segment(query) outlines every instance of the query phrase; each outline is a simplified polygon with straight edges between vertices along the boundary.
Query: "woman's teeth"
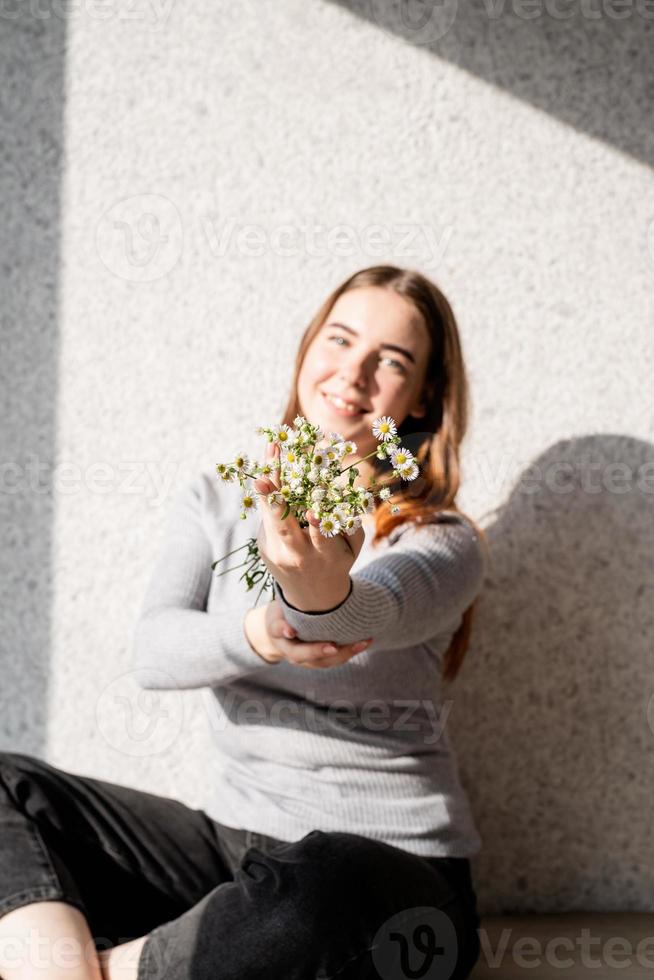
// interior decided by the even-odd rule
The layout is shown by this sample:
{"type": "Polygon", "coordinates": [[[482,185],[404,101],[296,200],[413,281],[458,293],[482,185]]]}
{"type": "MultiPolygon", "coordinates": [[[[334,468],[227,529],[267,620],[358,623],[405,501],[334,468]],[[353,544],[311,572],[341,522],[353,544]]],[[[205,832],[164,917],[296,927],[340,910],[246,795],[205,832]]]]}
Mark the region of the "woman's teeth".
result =
{"type": "Polygon", "coordinates": [[[362,414],[362,410],[350,403],[344,401],[337,396],[330,395],[325,393],[326,399],[336,408],[341,412],[351,415],[355,415],[362,414]]]}

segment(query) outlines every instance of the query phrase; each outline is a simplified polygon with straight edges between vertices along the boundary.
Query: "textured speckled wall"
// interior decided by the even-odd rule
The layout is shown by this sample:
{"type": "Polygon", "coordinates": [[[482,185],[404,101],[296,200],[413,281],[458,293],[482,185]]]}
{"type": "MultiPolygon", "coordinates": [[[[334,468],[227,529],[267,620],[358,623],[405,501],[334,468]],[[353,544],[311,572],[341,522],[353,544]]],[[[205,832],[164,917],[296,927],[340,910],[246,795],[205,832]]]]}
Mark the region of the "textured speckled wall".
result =
{"type": "Polygon", "coordinates": [[[482,911],[651,909],[654,898],[654,853],[650,828],[654,735],[654,471],[652,395],[654,298],[654,134],[652,116],[654,15],[643,2],[619,18],[609,3],[569,4],[571,18],[556,15],[552,3],[445,3],[422,20],[404,4],[253,0],[204,8],[155,0],[136,6],[77,4],[67,20],[25,8],[2,18],[4,168],[1,189],[3,265],[2,674],[1,746],[42,755],[55,764],[202,805],[212,773],[208,692],[142,692],[131,674],[131,635],[173,494],[197,470],[242,449],[258,451],[254,425],[278,418],[300,333],[328,290],[354,269],[383,260],[420,268],[443,286],[459,318],[472,389],[473,419],[464,451],[461,503],[486,529],[493,557],[467,661],[449,693],[451,729],[485,846],[473,865],[482,911]]]}

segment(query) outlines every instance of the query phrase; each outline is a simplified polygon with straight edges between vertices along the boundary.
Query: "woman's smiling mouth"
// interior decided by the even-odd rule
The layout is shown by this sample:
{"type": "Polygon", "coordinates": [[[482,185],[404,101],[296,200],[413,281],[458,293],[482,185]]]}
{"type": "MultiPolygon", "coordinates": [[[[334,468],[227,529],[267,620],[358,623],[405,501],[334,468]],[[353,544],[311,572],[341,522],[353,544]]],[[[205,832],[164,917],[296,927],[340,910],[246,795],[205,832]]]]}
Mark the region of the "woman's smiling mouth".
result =
{"type": "Polygon", "coordinates": [[[354,406],[350,403],[345,401],[339,397],[323,391],[322,394],[332,410],[338,415],[348,417],[353,417],[364,414],[365,410],[354,406]]]}

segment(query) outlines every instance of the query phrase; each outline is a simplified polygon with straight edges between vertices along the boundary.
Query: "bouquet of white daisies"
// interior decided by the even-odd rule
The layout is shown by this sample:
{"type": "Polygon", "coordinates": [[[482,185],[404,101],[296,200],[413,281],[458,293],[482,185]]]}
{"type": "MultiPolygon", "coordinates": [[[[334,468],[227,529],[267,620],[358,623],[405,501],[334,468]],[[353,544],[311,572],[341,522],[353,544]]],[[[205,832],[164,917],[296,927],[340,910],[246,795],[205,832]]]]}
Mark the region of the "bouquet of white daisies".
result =
{"type": "MultiPolygon", "coordinates": [[[[231,464],[216,463],[216,471],[220,480],[227,484],[238,481],[242,491],[240,517],[245,520],[248,512],[257,509],[257,494],[248,487],[247,481],[269,476],[277,470],[279,488],[267,495],[268,505],[283,507],[282,520],[292,513],[302,528],[309,525],[306,514],[309,509],[318,521],[320,533],[329,538],[339,534],[354,534],[362,524],[362,515],[371,511],[375,496],[384,501],[392,494],[388,487],[377,488],[376,481],[372,476],[369,488],[353,486],[359,471],[355,462],[341,469],[341,460],[357,451],[357,444],[336,432],[324,433],[320,427],[311,424],[302,416],[296,416],[293,428],[285,424],[256,428],[256,435],[266,435],[269,443],[279,445],[279,458],[262,464],[249,460],[245,454],[238,455],[231,464]]],[[[409,482],[418,476],[419,469],[412,454],[401,446],[395,422],[390,416],[381,416],[372,423],[372,433],[378,441],[378,447],[362,459],[375,455],[379,460],[391,460],[395,477],[409,482]]],[[[246,566],[241,578],[245,578],[248,591],[264,578],[257,600],[265,588],[273,589],[273,579],[260,556],[256,538],[251,538],[246,544],[215,561],[212,568],[243,548],[247,548],[247,557],[240,567],[246,566]]],[[[400,508],[391,504],[391,511],[396,514],[400,508]]]]}

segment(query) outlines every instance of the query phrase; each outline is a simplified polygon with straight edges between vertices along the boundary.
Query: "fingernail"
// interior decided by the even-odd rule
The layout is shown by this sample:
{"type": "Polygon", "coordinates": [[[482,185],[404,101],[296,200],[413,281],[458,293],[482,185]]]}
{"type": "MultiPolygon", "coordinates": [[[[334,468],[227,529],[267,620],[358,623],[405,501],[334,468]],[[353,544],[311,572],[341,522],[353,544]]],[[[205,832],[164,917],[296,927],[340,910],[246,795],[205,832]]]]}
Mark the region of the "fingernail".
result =
{"type": "Polygon", "coordinates": [[[337,647],[333,645],[329,644],[330,645],[324,645],[322,649],[324,653],[336,653],[337,651],[337,647]]]}
{"type": "Polygon", "coordinates": [[[364,641],[360,641],[354,645],[354,649],[358,651],[360,651],[364,649],[369,645],[371,641],[370,640],[366,640],[364,641]]]}
{"type": "Polygon", "coordinates": [[[287,626],[284,630],[284,634],[287,638],[291,638],[295,635],[295,631],[291,628],[287,626]]]}

